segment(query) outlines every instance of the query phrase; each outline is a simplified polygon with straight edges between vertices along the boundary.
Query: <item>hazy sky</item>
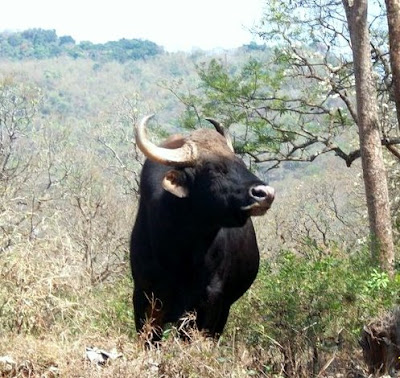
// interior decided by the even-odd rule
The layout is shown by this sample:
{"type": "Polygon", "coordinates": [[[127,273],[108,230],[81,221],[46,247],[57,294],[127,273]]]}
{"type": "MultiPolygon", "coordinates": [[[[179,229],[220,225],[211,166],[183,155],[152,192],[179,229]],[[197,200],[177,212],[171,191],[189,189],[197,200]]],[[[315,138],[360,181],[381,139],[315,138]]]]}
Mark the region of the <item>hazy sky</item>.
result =
{"type": "Polygon", "coordinates": [[[3,0],[0,15],[0,30],[21,31],[30,28],[55,29],[58,36],[70,35],[78,42],[85,40],[98,43],[126,38],[131,39],[135,38],[148,39],[162,46],[169,51],[186,50],[193,48],[209,49],[217,47],[229,48],[236,47],[255,39],[247,29],[251,27],[258,22],[262,14],[262,8],[265,0],[132,0],[12,0],[3,0]]]}

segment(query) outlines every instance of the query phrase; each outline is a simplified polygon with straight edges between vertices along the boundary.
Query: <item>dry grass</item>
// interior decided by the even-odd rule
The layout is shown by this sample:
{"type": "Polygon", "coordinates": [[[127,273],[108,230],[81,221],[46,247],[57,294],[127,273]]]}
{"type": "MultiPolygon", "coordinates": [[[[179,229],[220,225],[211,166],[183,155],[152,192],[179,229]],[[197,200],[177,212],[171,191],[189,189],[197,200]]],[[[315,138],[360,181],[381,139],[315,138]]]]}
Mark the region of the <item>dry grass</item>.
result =
{"type": "Polygon", "coordinates": [[[0,355],[6,355],[12,358],[16,363],[14,371],[9,376],[24,376],[39,377],[44,376],[81,377],[243,377],[259,375],[255,369],[259,362],[255,362],[249,351],[242,347],[238,347],[234,350],[198,336],[193,337],[192,342],[188,343],[173,337],[163,343],[162,347],[146,350],[137,342],[123,335],[107,337],[91,336],[81,336],[68,340],[62,339],[57,335],[50,335],[40,338],[23,335],[17,335],[10,338],[0,338],[0,355]],[[116,348],[122,357],[100,366],[89,361],[85,356],[85,347],[95,344],[105,350],[116,348]]]}
{"type": "MultiPolygon", "coordinates": [[[[267,363],[271,361],[271,351],[264,350],[256,352],[241,343],[235,344],[217,343],[197,335],[192,336],[191,342],[184,342],[175,337],[171,337],[163,342],[162,347],[146,349],[136,340],[124,335],[113,334],[106,337],[98,334],[86,335],[77,335],[73,337],[65,338],[58,335],[49,334],[39,337],[35,337],[27,335],[11,335],[0,338],[0,356],[10,356],[15,363],[13,370],[7,374],[6,369],[0,370],[0,376],[9,377],[175,377],[270,377],[284,377],[282,369],[269,370],[267,363]],[[89,346],[95,346],[109,351],[115,348],[122,356],[103,365],[90,362],[85,355],[85,349],[89,346]]],[[[347,353],[333,355],[326,366],[320,372],[320,377],[367,377],[365,370],[356,363],[358,356],[349,357],[347,353]]]]}
{"type": "MultiPolygon", "coordinates": [[[[190,342],[181,341],[173,330],[165,338],[160,348],[151,347],[146,349],[133,330],[133,317],[131,307],[132,283],[129,278],[128,265],[123,274],[115,274],[105,282],[94,285],[85,269],[85,264],[67,247],[69,243],[47,241],[19,244],[1,255],[0,278],[0,358],[7,356],[16,363],[11,365],[0,363],[0,377],[195,377],[283,377],[283,363],[281,354],[272,341],[269,347],[246,344],[239,336],[240,330],[228,324],[227,330],[219,342],[207,339],[195,332],[190,334],[190,342]],[[109,351],[114,349],[123,356],[101,366],[90,362],[85,355],[86,347],[94,347],[109,351]]],[[[328,377],[333,368],[337,377],[350,366],[347,358],[332,354],[333,360],[320,377],[328,377]]]]}
{"type": "Polygon", "coordinates": [[[207,377],[243,377],[255,374],[255,366],[260,364],[246,347],[229,340],[218,344],[195,333],[191,335],[191,342],[183,342],[171,333],[160,349],[154,348],[146,349],[133,332],[133,319],[131,304],[132,283],[130,282],[128,268],[121,274],[114,274],[105,282],[93,285],[80,256],[73,253],[68,242],[61,243],[56,239],[17,244],[1,254],[0,277],[0,357],[10,357],[15,364],[0,364],[0,377],[207,377]],[[85,347],[95,347],[109,351],[115,349],[124,356],[102,366],[91,363],[85,356],[85,347]]]}

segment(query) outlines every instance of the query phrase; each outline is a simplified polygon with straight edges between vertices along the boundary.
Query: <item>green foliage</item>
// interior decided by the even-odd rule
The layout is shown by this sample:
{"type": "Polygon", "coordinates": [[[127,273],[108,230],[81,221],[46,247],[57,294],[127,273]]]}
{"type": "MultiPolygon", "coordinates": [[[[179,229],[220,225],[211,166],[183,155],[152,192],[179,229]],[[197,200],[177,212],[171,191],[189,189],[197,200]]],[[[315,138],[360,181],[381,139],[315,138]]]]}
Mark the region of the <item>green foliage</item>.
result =
{"type": "Polygon", "coordinates": [[[349,255],[339,251],[333,252],[329,255],[322,255],[318,252],[312,257],[304,258],[293,253],[282,251],[274,263],[264,261],[255,284],[245,298],[238,303],[234,309],[229,327],[239,331],[237,337],[242,338],[256,347],[279,347],[280,352],[284,355],[291,353],[298,362],[306,355],[312,355],[311,351],[315,349],[320,353],[332,347],[344,347],[343,342],[347,342],[347,347],[355,348],[362,328],[371,318],[395,306],[399,299],[400,287],[400,274],[392,279],[373,264],[367,251],[349,255]]]}
{"type": "Polygon", "coordinates": [[[185,122],[189,124],[195,124],[193,120],[200,113],[206,116],[213,116],[217,113],[226,125],[241,124],[246,126],[235,133],[235,147],[239,153],[263,151],[264,149],[277,151],[281,142],[281,135],[274,129],[266,126],[265,120],[260,113],[264,114],[266,101],[272,101],[277,112],[284,112],[284,105],[281,98],[274,96],[279,90],[282,79],[282,71],[284,67],[274,66],[274,70],[255,58],[250,60],[241,66],[227,66],[220,61],[213,59],[207,64],[198,65],[198,72],[201,82],[200,87],[205,97],[185,96],[183,102],[188,105],[185,122]]]}
{"type": "Polygon", "coordinates": [[[106,331],[112,329],[120,334],[124,334],[133,337],[136,333],[134,325],[134,320],[132,304],[132,292],[133,284],[128,271],[126,271],[125,277],[111,284],[101,285],[103,286],[95,288],[94,298],[105,305],[101,312],[97,312],[93,320],[93,325],[96,329],[106,331]]]}
{"type": "Polygon", "coordinates": [[[74,39],[70,36],[64,36],[58,37],[55,30],[33,29],[29,29],[22,32],[11,33],[0,33],[0,58],[20,60],[27,59],[45,59],[67,55],[76,58],[81,58],[86,57],[98,61],[114,61],[125,62],[129,60],[135,60],[148,58],[162,53],[163,49],[151,41],[135,39],[130,40],[126,39],[121,39],[117,41],[108,42],[104,44],[94,44],[86,41],[76,44],[74,39]]]}
{"type": "Polygon", "coordinates": [[[325,81],[330,72],[317,62],[315,50],[311,48],[306,49],[309,56],[315,55],[310,61],[316,71],[311,75],[303,77],[292,68],[299,64],[294,61],[293,54],[286,50],[277,48],[266,52],[260,57],[251,57],[245,62],[239,65],[228,65],[221,60],[215,59],[197,66],[200,82],[198,93],[181,94],[177,95],[186,106],[184,124],[195,125],[198,118],[218,115],[225,125],[231,126],[236,151],[241,154],[248,153],[257,161],[312,160],[317,156],[332,149],[334,140],[352,140],[357,136],[348,129],[344,132],[343,127],[353,124],[346,111],[338,101],[330,98],[331,94],[326,93],[325,81]]]}

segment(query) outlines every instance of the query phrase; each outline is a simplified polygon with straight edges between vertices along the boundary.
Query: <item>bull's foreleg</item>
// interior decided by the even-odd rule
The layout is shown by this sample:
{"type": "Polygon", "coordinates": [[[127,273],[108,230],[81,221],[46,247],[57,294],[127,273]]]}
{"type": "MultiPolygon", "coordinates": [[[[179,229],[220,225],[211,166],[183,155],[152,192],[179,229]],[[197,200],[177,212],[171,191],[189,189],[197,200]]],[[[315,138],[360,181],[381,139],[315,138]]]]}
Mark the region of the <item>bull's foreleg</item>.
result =
{"type": "Polygon", "coordinates": [[[204,309],[198,310],[198,315],[196,320],[197,326],[199,330],[204,332],[207,336],[212,337],[218,339],[222,333],[228,318],[230,307],[229,305],[226,305],[220,302],[218,302],[211,305],[210,304],[204,309]]]}
{"type": "Polygon", "coordinates": [[[218,318],[218,319],[215,325],[214,332],[214,337],[219,338],[223,331],[227,321],[229,315],[230,307],[229,305],[225,305],[224,307],[223,305],[218,318]]]}

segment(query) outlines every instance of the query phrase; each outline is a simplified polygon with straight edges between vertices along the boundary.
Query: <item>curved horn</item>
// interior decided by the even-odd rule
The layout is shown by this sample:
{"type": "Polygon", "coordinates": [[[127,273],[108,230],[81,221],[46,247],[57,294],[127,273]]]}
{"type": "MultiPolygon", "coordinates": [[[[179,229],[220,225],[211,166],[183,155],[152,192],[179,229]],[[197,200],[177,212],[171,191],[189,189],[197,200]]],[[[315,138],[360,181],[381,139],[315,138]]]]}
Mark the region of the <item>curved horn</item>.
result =
{"type": "Polygon", "coordinates": [[[232,140],[227,130],[223,127],[221,123],[215,120],[210,118],[206,118],[206,120],[210,122],[215,128],[218,133],[225,137],[227,145],[233,153],[234,151],[232,140]]]}
{"type": "Polygon", "coordinates": [[[153,161],[166,165],[170,165],[189,166],[194,165],[198,156],[198,152],[195,144],[187,140],[183,146],[175,149],[170,149],[157,146],[147,139],[145,129],[148,120],[154,116],[152,114],[144,117],[136,127],[135,133],[137,145],[146,157],[153,161]]]}

